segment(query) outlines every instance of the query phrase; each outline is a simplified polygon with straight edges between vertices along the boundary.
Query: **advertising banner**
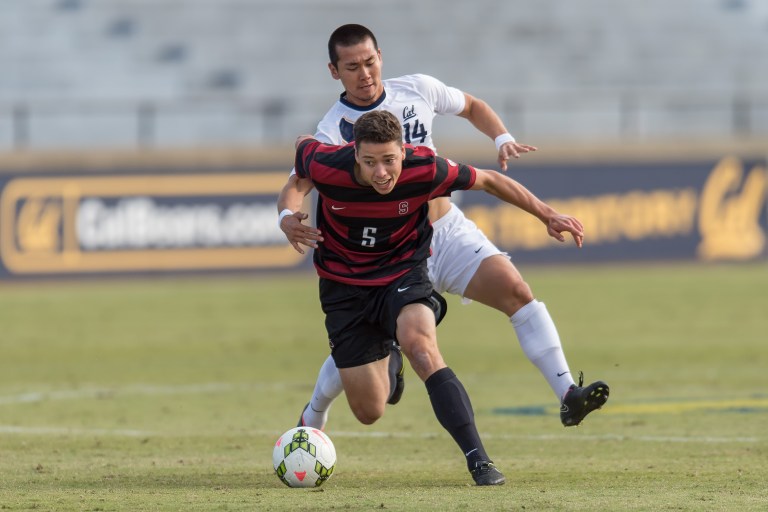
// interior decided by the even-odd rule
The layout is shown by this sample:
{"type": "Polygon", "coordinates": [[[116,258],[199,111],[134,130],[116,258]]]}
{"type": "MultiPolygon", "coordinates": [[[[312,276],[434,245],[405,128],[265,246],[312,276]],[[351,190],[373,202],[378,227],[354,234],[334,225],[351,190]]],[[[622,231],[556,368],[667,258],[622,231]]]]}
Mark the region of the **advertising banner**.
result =
{"type": "MultiPolygon", "coordinates": [[[[311,269],[311,249],[304,255],[295,252],[277,226],[276,199],[288,175],[283,171],[214,169],[182,173],[158,170],[133,172],[106,169],[102,172],[26,172],[0,174],[0,278],[110,275],[300,269],[311,269]]],[[[562,213],[577,216],[585,226],[584,248],[578,249],[571,243],[559,243],[547,236],[544,226],[530,215],[485,193],[470,190],[453,196],[454,201],[503,250],[509,252],[515,262],[554,263],[687,260],[712,261],[748,261],[766,257],[768,172],[765,163],[728,157],[719,161],[655,163],[525,165],[515,162],[508,173],[562,213]]],[[[304,205],[305,212],[314,213],[310,195],[304,205]]]]}
{"type": "Polygon", "coordinates": [[[515,261],[538,262],[580,262],[670,260],[745,261],[766,256],[768,172],[763,162],[744,162],[732,156],[719,161],[688,163],[565,165],[542,167],[510,168],[510,175],[560,212],[572,215],[581,220],[585,229],[584,247],[578,250],[570,243],[562,244],[549,237],[541,223],[530,215],[489,195],[472,191],[462,193],[460,204],[463,210],[498,246],[512,255],[515,261]]]}
{"type": "Polygon", "coordinates": [[[296,267],[305,257],[293,250],[276,224],[276,198],[286,179],[287,172],[271,173],[247,172],[169,174],[109,173],[72,174],[0,176],[0,276],[47,276],[233,270],[275,269],[296,267]]]}

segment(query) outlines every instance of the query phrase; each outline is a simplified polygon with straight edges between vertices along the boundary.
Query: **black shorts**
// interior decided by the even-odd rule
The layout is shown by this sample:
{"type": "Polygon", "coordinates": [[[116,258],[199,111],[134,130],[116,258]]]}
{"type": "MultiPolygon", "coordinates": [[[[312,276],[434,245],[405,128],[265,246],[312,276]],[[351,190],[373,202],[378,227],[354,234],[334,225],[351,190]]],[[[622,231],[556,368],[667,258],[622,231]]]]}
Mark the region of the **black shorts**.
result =
{"type": "Polygon", "coordinates": [[[402,308],[410,303],[424,303],[436,313],[436,324],[441,321],[447,309],[447,303],[433,288],[429,279],[425,262],[389,285],[369,287],[350,285],[323,278],[320,279],[320,297],[322,308],[326,316],[325,322],[332,354],[337,368],[347,368],[367,364],[387,357],[391,351],[392,340],[396,339],[396,322],[402,308]]]}

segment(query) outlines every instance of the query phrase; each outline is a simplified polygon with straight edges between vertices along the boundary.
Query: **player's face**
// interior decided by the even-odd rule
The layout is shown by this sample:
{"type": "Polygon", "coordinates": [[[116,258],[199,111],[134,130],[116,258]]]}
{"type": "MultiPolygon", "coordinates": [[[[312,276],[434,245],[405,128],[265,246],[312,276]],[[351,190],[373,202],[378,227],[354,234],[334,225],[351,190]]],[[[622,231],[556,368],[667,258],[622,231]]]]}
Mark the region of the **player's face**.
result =
{"type": "Polygon", "coordinates": [[[332,63],[328,64],[333,78],[341,81],[346,93],[346,99],[354,105],[367,106],[372,104],[379,99],[383,92],[383,85],[381,79],[381,68],[382,60],[380,50],[375,49],[372,41],[369,37],[364,42],[351,46],[337,46],[336,48],[339,59],[335,67],[332,63]]]}
{"type": "Polygon", "coordinates": [[[361,142],[355,154],[358,165],[356,169],[356,177],[360,183],[373,187],[375,191],[383,195],[390,193],[394,188],[402,171],[402,164],[405,157],[405,148],[401,143],[395,141],[387,143],[375,143],[361,142]]]}

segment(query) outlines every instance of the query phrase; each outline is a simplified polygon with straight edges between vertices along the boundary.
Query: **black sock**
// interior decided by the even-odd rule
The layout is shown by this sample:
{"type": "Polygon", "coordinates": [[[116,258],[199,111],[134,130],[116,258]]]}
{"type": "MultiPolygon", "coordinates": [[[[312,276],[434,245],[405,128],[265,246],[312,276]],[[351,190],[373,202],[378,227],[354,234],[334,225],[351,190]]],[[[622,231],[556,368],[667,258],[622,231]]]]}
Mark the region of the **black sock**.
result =
{"type": "Polygon", "coordinates": [[[474,422],[474,415],[469,398],[463,386],[451,369],[447,367],[432,374],[425,383],[435,415],[442,426],[449,432],[461,449],[466,458],[468,468],[472,470],[478,462],[490,460],[482,444],[474,422]]]}

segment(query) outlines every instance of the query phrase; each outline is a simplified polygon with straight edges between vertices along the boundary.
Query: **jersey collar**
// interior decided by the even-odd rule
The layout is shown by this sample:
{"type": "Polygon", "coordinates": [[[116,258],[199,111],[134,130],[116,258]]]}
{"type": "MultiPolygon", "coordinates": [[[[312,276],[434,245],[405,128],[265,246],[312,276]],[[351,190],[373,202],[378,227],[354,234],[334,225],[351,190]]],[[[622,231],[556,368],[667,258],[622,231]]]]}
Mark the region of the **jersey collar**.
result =
{"type": "Polygon", "coordinates": [[[353,104],[346,99],[346,91],[340,94],[339,102],[348,108],[355,110],[364,112],[374,110],[383,103],[386,97],[386,90],[384,89],[381,96],[377,101],[370,105],[364,106],[360,106],[353,104]]]}

